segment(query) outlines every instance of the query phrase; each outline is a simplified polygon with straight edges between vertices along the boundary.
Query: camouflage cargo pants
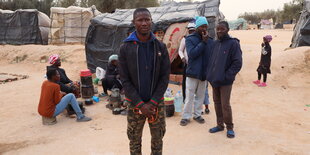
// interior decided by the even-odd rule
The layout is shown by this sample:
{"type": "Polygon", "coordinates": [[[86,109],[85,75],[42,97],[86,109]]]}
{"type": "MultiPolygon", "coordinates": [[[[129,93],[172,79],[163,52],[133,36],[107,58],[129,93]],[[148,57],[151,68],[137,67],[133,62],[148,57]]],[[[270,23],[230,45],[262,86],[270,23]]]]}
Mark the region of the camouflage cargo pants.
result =
{"type": "MultiPolygon", "coordinates": [[[[145,116],[140,114],[135,114],[132,107],[129,107],[129,109],[127,119],[128,123],[127,132],[128,137],[130,141],[130,154],[133,155],[142,155],[141,147],[142,145],[142,134],[145,122],[147,120],[145,116]]],[[[151,134],[151,148],[152,152],[151,155],[162,155],[163,142],[162,138],[163,139],[166,129],[165,130],[166,125],[165,120],[165,112],[164,103],[160,103],[158,107],[158,119],[153,123],[149,123],[150,130],[151,134]]]]}

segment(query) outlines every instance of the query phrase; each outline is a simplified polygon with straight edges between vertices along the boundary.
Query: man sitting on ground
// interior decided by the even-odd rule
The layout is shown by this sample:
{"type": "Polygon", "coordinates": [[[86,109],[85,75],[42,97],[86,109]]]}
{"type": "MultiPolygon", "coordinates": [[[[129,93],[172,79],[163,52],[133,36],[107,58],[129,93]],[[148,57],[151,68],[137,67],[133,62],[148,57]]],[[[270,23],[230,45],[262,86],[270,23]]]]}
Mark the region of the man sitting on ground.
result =
{"type": "Polygon", "coordinates": [[[117,89],[122,90],[123,87],[121,83],[120,78],[118,67],[118,55],[111,55],[109,58],[109,60],[106,73],[105,76],[106,77],[102,79],[102,84],[104,92],[100,94],[100,97],[103,97],[108,95],[108,90],[110,90],[114,88],[119,88],[117,89]]]}
{"type": "Polygon", "coordinates": [[[61,91],[66,93],[66,94],[70,93],[74,93],[76,97],[79,97],[79,86],[78,82],[74,82],[68,78],[64,69],[60,68],[61,64],[60,56],[58,54],[54,54],[49,57],[49,62],[51,65],[52,66],[47,66],[47,70],[54,69],[58,71],[60,75],[60,80],[56,83],[60,85],[60,87],[61,91]]]}
{"type": "Polygon", "coordinates": [[[55,69],[49,69],[46,74],[48,80],[44,81],[41,87],[41,92],[40,99],[38,107],[38,111],[41,116],[42,116],[43,124],[46,125],[51,125],[56,124],[56,116],[60,114],[60,113],[64,111],[68,104],[71,104],[77,116],[77,122],[84,122],[89,121],[92,119],[91,118],[84,116],[84,115],[81,110],[75,97],[72,93],[70,93],[64,96],[63,95],[60,90],[60,86],[56,83],[60,80],[60,75],[58,71],[55,69]]]}

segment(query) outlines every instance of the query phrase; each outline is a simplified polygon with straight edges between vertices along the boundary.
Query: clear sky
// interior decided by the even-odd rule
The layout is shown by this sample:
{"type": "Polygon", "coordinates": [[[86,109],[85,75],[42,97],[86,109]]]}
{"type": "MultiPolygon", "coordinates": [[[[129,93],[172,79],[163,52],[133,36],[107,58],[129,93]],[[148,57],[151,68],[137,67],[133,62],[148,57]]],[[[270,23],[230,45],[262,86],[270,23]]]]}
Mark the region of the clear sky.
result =
{"type": "MultiPolygon", "coordinates": [[[[232,20],[237,19],[238,15],[245,12],[261,12],[268,9],[275,9],[273,10],[281,9],[283,8],[283,4],[289,2],[293,0],[221,0],[220,9],[223,13],[225,16],[227,20],[232,20]]],[[[177,1],[187,1],[185,0],[174,0],[177,1]]],[[[202,0],[197,0],[200,1],[204,1],[202,0]]]]}

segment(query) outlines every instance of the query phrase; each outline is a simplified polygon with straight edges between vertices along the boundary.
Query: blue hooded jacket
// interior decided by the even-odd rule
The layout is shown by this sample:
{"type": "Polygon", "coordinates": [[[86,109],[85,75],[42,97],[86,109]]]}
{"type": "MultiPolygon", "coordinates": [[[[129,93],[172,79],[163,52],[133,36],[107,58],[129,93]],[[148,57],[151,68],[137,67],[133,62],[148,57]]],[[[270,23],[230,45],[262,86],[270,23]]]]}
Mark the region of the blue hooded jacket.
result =
{"type": "Polygon", "coordinates": [[[196,32],[195,32],[187,37],[186,38],[186,48],[189,60],[188,59],[188,64],[186,72],[186,76],[204,81],[206,80],[207,72],[207,68],[211,52],[213,45],[214,42],[212,38],[209,38],[207,42],[203,41],[201,36],[196,32]]]}
{"type": "Polygon", "coordinates": [[[208,72],[207,79],[211,84],[214,87],[219,87],[227,85],[231,85],[235,79],[236,74],[241,70],[242,64],[242,52],[240,47],[239,40],[235,38],[231,38],[228,34],[221,39],[222,40],[217,40],[215,41],[211,56],[208,67],[208,72]]]}

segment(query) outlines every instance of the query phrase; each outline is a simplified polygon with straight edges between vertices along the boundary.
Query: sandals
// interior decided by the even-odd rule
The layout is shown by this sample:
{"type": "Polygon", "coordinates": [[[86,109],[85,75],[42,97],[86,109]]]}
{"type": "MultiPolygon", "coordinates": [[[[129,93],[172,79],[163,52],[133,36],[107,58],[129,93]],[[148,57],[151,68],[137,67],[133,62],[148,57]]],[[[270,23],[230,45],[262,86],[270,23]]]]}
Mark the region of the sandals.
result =
{"type": "Polygon", "coordinates": [[[224,128],[221,128],[217,126],[217,127],[212,128],[208,131],[211,133],[214,133],[219,132],[224,130],[224,128]]]}
{"type": "Polygon", "coordinates": [[[233,130],[228,130],[227,133],[227,137],[230,138],[234,138],[235,136],[235,134],[233,130]]]}
{"type": "Polygon", "coordinates": [[[186,119],[182,119],[180,123],[181,126],[185,126],[191,121],[187,119],[186,119]]]}
{"type": "Polygon", "coordinates": [[[205,120],[200,116],[196,118],[193,119],[196,121],[201,124],[205,123],[205,120]]]}

